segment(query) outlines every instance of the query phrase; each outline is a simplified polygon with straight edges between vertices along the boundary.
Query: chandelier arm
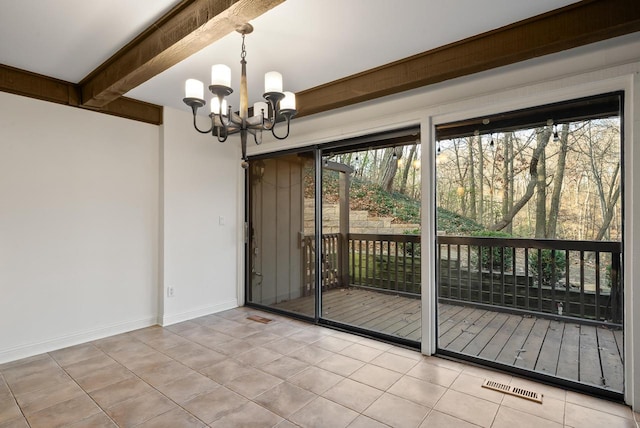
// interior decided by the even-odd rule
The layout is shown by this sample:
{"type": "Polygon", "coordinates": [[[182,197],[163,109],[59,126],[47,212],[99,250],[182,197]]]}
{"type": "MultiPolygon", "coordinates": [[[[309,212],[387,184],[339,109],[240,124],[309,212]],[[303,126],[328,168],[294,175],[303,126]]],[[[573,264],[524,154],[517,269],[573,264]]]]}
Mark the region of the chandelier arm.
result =
{"type": "Polygon", "coordinates": [[[254,141],[256,145],[260,145],[262,142],[262,129],[260,128],[250,128],[249,127],[248,132],[252,134],[254,138],[254,141]],[[258,139],[258,135],[260,136],[258,139]]]}
{"type": "Polygon", "coordinates": [[[275,120],[274,122],[271,130],[272,134],[275,138],[279,140],[283,140],[287,138],[289,136],[290,126],[290,121],[291,117],[288,115],[286,115],[287,130],[285,135],[281,137],[276,134],[275,131],[275,120]]]}
{"type": "MultiPolygon", "coordinates": [[[[225,136],[225,140],[229,133],[228,132],[227,125],[230,123],[225,123],[224,117],[222,114],[222,109],[220,109],[218,113],[218,117],[221,124],[221,128],[223,128],[225,136]]],[[[231,106],[229,106],[228,109],[228,116],[227,116],[229,119],[231,112],[231,106]]]]}
{"type": "Polygon", "coordinates": [[[262,126],[262,130],[268,131],[272,131],[275,126],[275,122],[270,119],[266,119],[268,120],[264,120],[262,126]]]}
{"type": "Polygon", "coordinates": [[[196,120],[197,116],[194,112],[193,119],[193,123],[194,127],[199,133],[206,134],[213,131],[214,127],[213,120],[212,118],[212,123],[211,128],[210,128],[207,130],[202,130],[198,128],[196,120]]]}
{"type": "Polygon", "coordinates": [[[229,107],[227,123],[227,126],[232,125],[234,125],[241,128],[243,123],[243,121],[241,117],[234,112],[231,111],[231,107],[229,107]]]}
{"type": "Polygon", "coordinates": [[[218,142],[223,143],[226,141],[229,135],[229,134],[226,130],[226,126],[225,128],[219,127],[215,127],[216,131],[216,135],[218,142]],[[221,129],[224,129],[225,132],[223,133],[224,137],[222,139],[221,136],[221,129]]]}
{"type": "MultiPolygon", "coordinates": [[[[271,107],[272,115],[272,117],[268,117],[266,121],[266,122],[270,124],[270,126],[264,125],[263,128],[268,131],[272,131],[275,127],[278,110],[277,108],[279,100],[275,98],[271,97],[267,97],[266,99],[271,107]]],[[[267,113],[268,115],[268,110],[267,113]]]]}

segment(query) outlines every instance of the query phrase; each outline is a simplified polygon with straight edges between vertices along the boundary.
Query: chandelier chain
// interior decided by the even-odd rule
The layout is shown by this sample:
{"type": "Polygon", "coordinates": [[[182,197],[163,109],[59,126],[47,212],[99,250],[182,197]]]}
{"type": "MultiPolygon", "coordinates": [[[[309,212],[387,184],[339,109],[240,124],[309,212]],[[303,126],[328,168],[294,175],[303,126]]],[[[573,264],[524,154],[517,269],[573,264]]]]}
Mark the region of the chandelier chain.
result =
{"type": "Polygon", "coordinates": [[[243,59],[244,60],[246,56],[245,41],[245,34],[242,34],[242,44],[241,59],[243,59]]]}

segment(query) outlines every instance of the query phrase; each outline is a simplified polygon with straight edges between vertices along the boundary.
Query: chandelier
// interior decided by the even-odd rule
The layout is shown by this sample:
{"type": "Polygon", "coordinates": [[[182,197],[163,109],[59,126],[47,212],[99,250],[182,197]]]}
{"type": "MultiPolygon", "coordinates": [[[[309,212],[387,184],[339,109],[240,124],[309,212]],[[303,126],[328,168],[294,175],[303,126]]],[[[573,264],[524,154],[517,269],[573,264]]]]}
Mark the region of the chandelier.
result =
{"type": "Polygon", "coordinates": [[[297,112],[295,102],[295,94],[291,92],[283,92],[282,75],[274,71],[265,73],[265,92],[262,96],[267,102],[256,102],[253,106],[253,115],[249,118],[248,111],[248,96],[246,72],[246,64],[245,35],[253,32],[252,24],[245,23],[235,30],[242,35],[240,98],[240,107],[238,113],[232,111],[232,107],[227,105],[226,96],[230,95],[233,91],[231,87],[231,71],[229,67],[223,64],[213,65],[211,69],[211,84],[208,88],[212,94],[210,115],[211,123],[209,130],[201,130],[198,126],[196,120],[198,109],[206,105],[204,97],[204,86],[201,81],[194,79],[188,79],[185,84],[185,97],[182,101],[192,109],[194,129],[203,134],[211,133],[220,142],[225,142],[229,135],[240,133],[242,153],[242,168],[248,168],[246,152],[248,134],[253,135],[256,144],[262,144],[262,131],[270,131],[276,139],[282,140],[288,137],[291,119],[297,112]],[[276,123],[284,119],[286,122],[286,134],[282,136],[277,135],[275,131],[276,123]]]}

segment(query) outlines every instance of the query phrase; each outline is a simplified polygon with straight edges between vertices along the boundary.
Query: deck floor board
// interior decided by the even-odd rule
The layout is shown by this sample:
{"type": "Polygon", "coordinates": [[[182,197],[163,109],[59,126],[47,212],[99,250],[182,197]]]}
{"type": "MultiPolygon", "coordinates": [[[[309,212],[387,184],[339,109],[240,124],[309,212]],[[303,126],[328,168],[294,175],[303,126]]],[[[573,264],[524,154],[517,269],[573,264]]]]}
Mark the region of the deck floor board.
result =
{"type": "Polygon", "coordinates": [[[557,344],[561,343],[564,333],[565,323],[553,320],[549,324],[535,365],[535,371],[537,371],[556,376],[558,365],[561,347],[557,344]]]}
{"type": "Polygon", "coordinates": [[[578,324],[568,323],[564,323],[564,329],[561,343],[560,344],[560,350],[556,372],[556,376],[568,379],[579,379],[579,365],[578,363],[580,355],[579,350],[579,337],[580,327],[578,324]]]}
{"type": "MultiPolygon", "coordinates": [[[[624,379],[622,342],[623,332],[618,330],[494,311],[467,306],[444,303],[438,303],[438,335],[440,348],[490,361],[511,365],[529,370],[622,393],[624,379]]],[[[358,288],[326,290],[322,295],[323,307],[323,318],[419,342],[421,338],[421,303],[419,299],[358,288]]],[[[316,306],[312,295],[274,305],[280,309],[307,314],[316,306]]]]}

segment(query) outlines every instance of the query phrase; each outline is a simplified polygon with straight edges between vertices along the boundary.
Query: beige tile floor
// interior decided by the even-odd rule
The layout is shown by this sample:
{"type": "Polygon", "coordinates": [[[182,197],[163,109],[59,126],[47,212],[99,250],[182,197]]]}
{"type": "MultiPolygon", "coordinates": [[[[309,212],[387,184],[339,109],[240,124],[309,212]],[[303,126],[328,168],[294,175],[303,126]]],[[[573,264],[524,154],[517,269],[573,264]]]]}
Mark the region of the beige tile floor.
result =
{"type": "Polygon", "coordinates": [[[403,427],[552,427],[597,428],[635,427],[634,414],[628,407],[465,364],[440,359],[383,343],[247,308],[239,308],[162,328],[156,326],[0,365],[0,427],[210,427],[403,427]],[[481,388],[485,377],[542,392],[543,405],[481,388]],[[272,322],[264,324],[246,319],[253,313],[271,318],[272,322]]]}

